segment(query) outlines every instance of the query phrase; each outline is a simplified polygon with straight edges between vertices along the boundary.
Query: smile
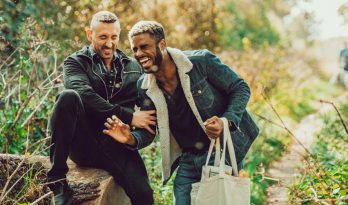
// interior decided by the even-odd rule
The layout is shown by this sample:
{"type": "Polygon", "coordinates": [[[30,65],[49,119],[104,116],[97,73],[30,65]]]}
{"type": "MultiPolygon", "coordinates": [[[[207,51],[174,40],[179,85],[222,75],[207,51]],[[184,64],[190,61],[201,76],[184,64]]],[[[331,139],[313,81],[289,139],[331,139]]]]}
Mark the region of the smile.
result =
{"type": "Polygon", "coordinates": [[[147,64],[149,62],[150,58],[146,57],[144,57],[140,59],[139,58],[139,62],[143,65],[147,64]]]}

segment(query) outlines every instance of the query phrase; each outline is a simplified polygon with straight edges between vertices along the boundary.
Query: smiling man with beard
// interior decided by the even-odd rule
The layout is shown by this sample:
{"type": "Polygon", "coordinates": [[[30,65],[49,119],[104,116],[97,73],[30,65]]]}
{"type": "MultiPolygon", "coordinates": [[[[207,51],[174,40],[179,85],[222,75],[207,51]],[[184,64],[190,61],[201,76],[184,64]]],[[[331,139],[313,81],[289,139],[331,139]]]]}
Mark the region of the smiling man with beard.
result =
{"type": "Polygon", "coordinates": [[[101,11],[94,15],[89,28],[86,30],[88,39],[92,44],[74,53],[65,59],[63,73],[65,90],[57,97],[50,123],[52,135],[50,154],[52,166],[47,175],[48,185],[55,195],[55,205],[71,204],[72,192],[66,180],[66,175],[68,171],[67,160],[68,156],[78,165],[103,169],[109,172],[118,184],[122,186],[129,197],[133,205],[153,205],[153,193],[148,181],[146,169],[138,151],[133,150],[103,134],[104,123],[107,118],[116,115],[126,123],[134,127],[140,128],[154,134],[154,130],[149,127],[156,124],[155,110],[141,111],[134,112],[135,103],[138,95],[136,83],[143,72],[138,62],[128,57],[118,49],[119,37],[121,29],[119,21],[115,14],[107,11],[101,11]]]}
{"type": "MultiPolygon", "coordinates": [[[[174,184],[175,205],[190,205],[190,193],[192,184],[201,180],[202,167],[205,163],[210,140],[218,138],[223,133],[223,123],[220,118],[225,117],[229,122],[229,127],[234,144],[239,170],[242,166],[242,161],[259,131],[258,127],[245,109],[250,96],[250,90],[248,86],[234,71],[208,50],[183,51],[173,48],[167,47],[163,28],[161,24],[151,21],[140,21],[132,27],[129,33],[129,37],[135,58],[140,62],[145,73],[138,81],[137,85],[143,109],[156,109],[157,115],[157,128],[161,145],[162,167],[162,175],[164,183],[168,181],[174,170],[178,167],[174,184]]],[[[150,144],[153,140],[155,135],[144,129],[137,129],[133,131],[117,117],[107,118],[105,133],[109,135],[118,142],[126,144],[136,149],[140,149],[150,144]]]]}

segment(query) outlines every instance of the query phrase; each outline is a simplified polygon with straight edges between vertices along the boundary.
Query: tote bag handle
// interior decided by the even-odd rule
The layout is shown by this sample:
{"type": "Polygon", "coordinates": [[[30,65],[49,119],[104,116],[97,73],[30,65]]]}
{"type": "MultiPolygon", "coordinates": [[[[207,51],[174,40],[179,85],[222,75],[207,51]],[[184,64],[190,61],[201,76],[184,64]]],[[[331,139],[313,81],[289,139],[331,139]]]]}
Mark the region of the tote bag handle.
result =
{"type": "Polygon", "coordinates": [[[214,166],[219,166],[220,164],[220,144],[219,140],[211,139],[211,142],[209,148],[207,157],[205,166],[208,166],[209,161],[211,157],[214,145],[216,144],[215,149],[216,150],[215,153],[214,166]]]}
{"type": "Polygon", "coordinates": [[[225,162],[226,147],[228,146],[228,150],[230,158],[232,165],[233,174],[238,177],[238,170],[235,153],[234,147],[232,142],[232,138],[229,130],[227,118],[220,118],[223,122],[224,126],[223,133],[223,149],[221,159],[220,156],[220,140],[218,139],[211,139],[211,143],[210,144],[206,161],[205,166],[208,166],[210,160],[214,145],[216,144],[216,151],[214,163],[214,166],[219,166],[220,168],[220,174],[224,174],[225,162]]]}
{"type": "Polygon", "coordinates": [[[224,174],[225,170],[225,161],[226,147],[228,146],[228,150],[232,166],[233,174],[234,176],[238,176],[238,170],[235,153],[234,147],[232,142],[232,138],[229,130],[227,118],[220,118],[223,122],[224,126],[223,133],[223,148],[221,160],[219,164],[220,170],[220,174],[224,174]],[[226,145],[227,143],[227,146],[226,145]]]}

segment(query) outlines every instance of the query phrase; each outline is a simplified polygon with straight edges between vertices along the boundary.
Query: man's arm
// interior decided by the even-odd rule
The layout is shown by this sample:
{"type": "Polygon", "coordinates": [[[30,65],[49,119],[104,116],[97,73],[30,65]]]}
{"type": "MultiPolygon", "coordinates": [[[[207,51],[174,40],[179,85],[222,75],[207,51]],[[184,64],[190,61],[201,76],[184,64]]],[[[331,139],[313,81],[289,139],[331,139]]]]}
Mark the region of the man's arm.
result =
{"type": "MultiPolygon", "coordinates": [[[[108,119],[105,124],[106,130],[103,130],[104,134],[111,136],[115,140],[121,143],[128,145],[128,148],[133,149],[141,149],[149,145],[154,140],[155,136],[155,132],[151,132],[146,128],[138,128],[132,131],[128,128],[126,126],[122,126],[124,123],[115,116],[113,116],[112,119],[108,119]]],[[[142,78],[137,81],[137,86],[139,97],[138,95],[137,105],[140,107],[141,111],[155,110],[155,107],[152,101],[146,95],[145,91],[141,89],[142,78]]],[[[156,124],[150,124],[149,127],[152,130],[156,130],[156,124]]]]}
{"type": "MultiPolygon", "coordinates": [[[[155,133],[153,134],[148,131],[149,130],[143,129],[138,129],[140,128],[133,130],[132,133],[131,133],[136,142],[136,145],[132,147],[134,147],[136,149],[141,149],[151,144],[155,137],[155,133]]],[[[151,126],[153,130],[156,130],[156,128],[155,126],[151,126]]]]}
{"type": "Polygon", "coordinates": [[[250,97],[250,89],[246,82],[242,79],[229,67],[221,62],[219,58],[210,52],[208,51],[205,56],[206,56],[206,69],[208,81],[210,83],[219,90],[225,93],[228,97],[228,105],[226,110],[221,117],[225,117],[231,122],[233,123],[233,126],[238,127],[245,109],[250,97]]]}
{"type": "Polygon", "coordinates": [[[84,69],[82,64],[81,64],[72,57],[68,57],[64,62],[64,70],[63,74],[64,78],[64,84],[67,89],[72,89],[78,92],[86,108],[91,110],[95,113],[97,118],[105,119],[112,116],[112,115],[116,115],[122,119],[125,123],[130,124],[132,120],[133,116],[132,112],[128,111],[117,104],[114,105],[108,102],[97,93],[95,91],[92,86],[90,81],[84,69]]]}
{"type": "Polygon", "coordinates": [[[67,89],[72,89],[78,92],[86,108],[94,112],[96,116],[101,119],[106,119],[114,115],[118,116],[124,122],[134,127],[141,128],[145,128],[151,132],[155,132],[148,127],[151,125],[155,125],[157,119],[152,115],[156,112],[153,110],[131,112],[129,109],[125,109],[121,106],[117,104],[112,104],[108,102],[97,93],[95,91],[92,86],[88,77],[82,65],[72,57],[68,57],[64,62],[64,84],[67,89]]]}
{"type": "MultiPolygon", "coordinates": [[[[132,131],[132,136],[134,137],[136,141],[136,146],[133,148],[140,149],[141,149],[149,145],[154,140],[155,136],[155,132],[149,132],[149,129],[146,129],[138,128],[132,131]]],[[[146,95],[146,91],[140,88],[144,78],[140,78],[137,82],[138,95],[137,106],[139,106],[141,111],[153,110],[157,110],[156,109],[151,99],[146,95]]],[[[154,124],[149,125],[150,130],[156,131],[157,118],[155,118],[156,123],[154,124]]],[[[156,113],[153,114],[156,115],[156,113]]]]}

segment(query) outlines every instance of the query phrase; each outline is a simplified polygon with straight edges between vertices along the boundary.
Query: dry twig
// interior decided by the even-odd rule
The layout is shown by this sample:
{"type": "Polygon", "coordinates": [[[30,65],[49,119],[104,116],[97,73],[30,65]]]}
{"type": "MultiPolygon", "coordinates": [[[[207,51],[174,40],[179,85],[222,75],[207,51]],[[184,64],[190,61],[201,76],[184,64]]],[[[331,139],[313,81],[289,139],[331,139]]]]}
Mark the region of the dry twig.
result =
{"type": "Polygon", "coordinates": [[[338,115],[340,119],[341,123],[343,126],[345,130],[346,134],[348,134],[348,130],[346,125],[338,109],[333,102],[328,101],[324,100],[320,100],[321,103],[326,103],[332,105],[338,115]]]}

